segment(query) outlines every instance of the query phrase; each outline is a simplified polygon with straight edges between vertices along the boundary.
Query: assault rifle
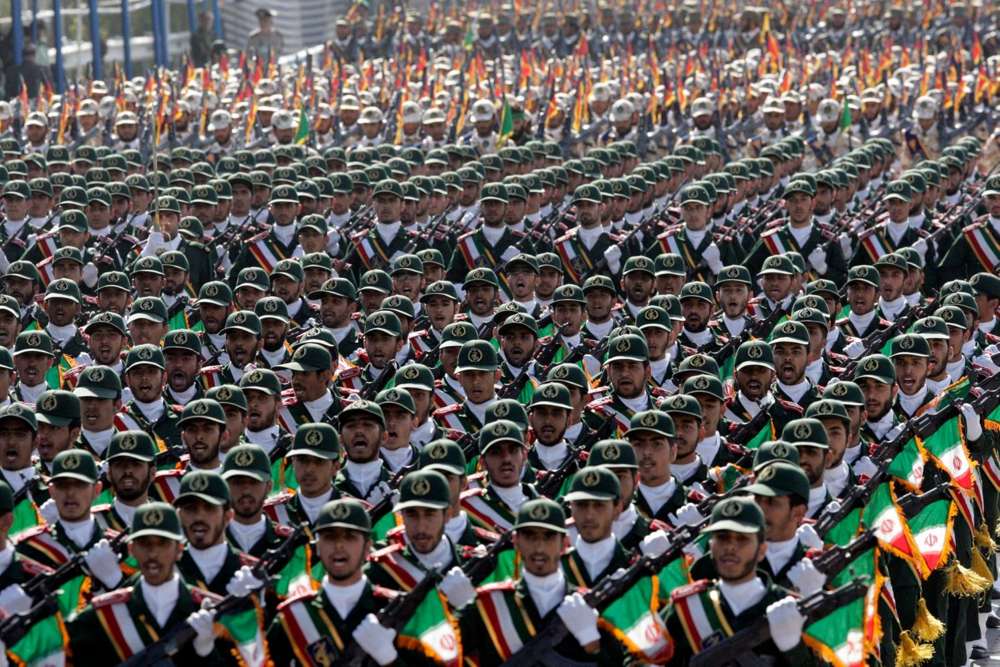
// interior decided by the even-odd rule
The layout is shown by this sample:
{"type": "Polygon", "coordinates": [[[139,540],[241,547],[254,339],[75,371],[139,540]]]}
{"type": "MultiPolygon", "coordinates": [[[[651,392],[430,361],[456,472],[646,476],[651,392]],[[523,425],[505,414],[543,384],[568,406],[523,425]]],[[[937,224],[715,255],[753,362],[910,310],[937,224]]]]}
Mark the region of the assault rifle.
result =
{"type": "Polygon", "coordinates": [[[54,615],[59,611],[58,598],[53,594],[48,594],[23,614],[12,614],[0,621],[0,638],[6,646],[13,646],[23,638],[36,624],[44,619],[54,615]]]}
{"type": "MultiPolygon", "coordinates": [[[[544,378],[544,374],[561,345],[562,333],[568,325],[560,325],[547,343],[543,343],[536,351],[533,359],[535,367],[539,369],[539,376],[544,378]]],[[[524,368],[512,382],[504,386],[497,394],[497,399],[517,398],[530,379],[529,371],[531,367],[531,361],[528,361],[524,368]]]]}
{"type": "Polygon", "coordinates": [[[465,562],[461,568],[465,574],[475,586],[484,580],[492,573],[496,566],[499,553],[512,547],[513,531],[508,531],[501,534],[498,540],[489,546],[484,554],[472,558],[465,562]]]}
{"type": "MultiPolygon", "coordinates": [[[[37,603],[58,591],[61,587],[81,574],[85,574],[84,570],[87,551],[80,551],[75,554],[67,561],[54,570],[46,570],[34,576],[22,586],[23,591],[37,603]]],[[[111,535],[110,544],[113,550],[120,552],[124,550],[124,541],[128,534],[126,530],[111,535]]]]}
{"type": "Polygon", "coordinates": [[[717,361],[722,362],[737,351],[742,344],[752,339],[766,338],[781,319],[788,312],[779,306],[772,311],[767,317],[753,323],[738,336],[731,338],[712,355],[717,361]]]}
{"type": "Polygon", "coordinates": [[[557,468],[546,472],[545,476],[536,484],[536,489],[540,495],[549,498],[555,498],[566,480],[580,469],[582,463],[581,456],[590,450],[595,443],[611,436],[614,426],[614,420],[608,417],[600,428],[584,437],[575,447],[570,447],[567,457],[557,468]]]}
{"type": "Polygon", "coordinates": [[[396,361],[391,359],[373,382],[367,384],[359,393],[360,400],[373,400],[376,395],[385,387],[395,374],[397,367],[396,361]]]}

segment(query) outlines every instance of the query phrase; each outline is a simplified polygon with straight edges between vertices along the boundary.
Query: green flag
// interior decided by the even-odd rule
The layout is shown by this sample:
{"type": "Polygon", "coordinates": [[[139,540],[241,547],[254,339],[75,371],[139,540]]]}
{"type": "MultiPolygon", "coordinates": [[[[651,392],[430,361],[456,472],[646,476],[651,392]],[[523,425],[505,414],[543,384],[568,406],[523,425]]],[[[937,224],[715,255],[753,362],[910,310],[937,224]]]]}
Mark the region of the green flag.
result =
{"type": "Polygon", "coordinates": [[[217,623],[224,628],[223,632],[235,643],[243,663],[248,667],[265,667],[268,663],[262,630],[263,618],[261,610],[255,605],[251,608],[230,614],[226,614],[217,618],[217,623]]]}
{"type": "Polygon", "coordinates": [[[911,438],[894,458],[890,461],[887,472],[901,481],[909,488],[915,491],[919,490],[923,479],[924,463],[924,455],[915,440],[911,438]]]}
{"type": "Polygon", "coordinates": [[[828,615],[806,627],[803,636],[805,643],[815,651],[829,664],[841,667],[854,667],[864,664],[865,651],[864,646],[864,625],[865,603],[864,598],[860,598],[835,610],[828,615]]]}
{"type": "Polygon", "coordinates": [[[912,537],[895,500],[890,484],[886,482],[878,486],[865,509],[863,519],[865,526],[873,529],[880,544],[889,551],[906,560],[913,562],[918,565],[915,560],[915,549],[912,545],[912,537]]]}
{"type": "Polygon", "coordinates": [[[849,106],[846,102],[843,105],[843,111],[840,119],[839,126],[840,129],[846,129],[850,128],[853,123],[851,112],[849,106]]]}
{"type": "Polygon", "coordinates": [[[34,624],[24,637],[19,640],[14,646],[8,648],[8,652],[20,662],[30,667],[58,664],[63,657],[63,650],[64,642],[68,642],[65,627],[60,616],[56,614],[48,617],[34,624]]]}
{"type": "Polygon", "coordinates": [[[909,520],[910,527],[918,550],[929,572],[935,570],[947,560],[954,509],[951,499],[943,499],[930,504],[926,507],[916,516],[909,520]]]}
{"type": "Polygon", "coordinates": [[[298,145],[306,144],[310,130],[308,117],[304,106],[300,110],[299,122],[293,142],[298,145]]]}
{"type": "Polygon", "coordinates": [[[425,597],[400,632],[398,641],[400,645],[425,655],[437,664],[457,667],[462,661],[456,621],[448,611],[448,604],[444,597],[435,588],[425,597]]]}
{"type": "Polygon", "coordinates": [[[775,435],[772,420],[768,419],[767,421],[757,434],[752,437],[745,445],[748,450],[757,450],[765,441],[773,440],[775,435]]]}
{"type": "Polygon", "coordinates": [[[962,431],[958,417],[953,417],[943,424],[930,436],[921,440],[921,444],[930,456],[948,473],[951,478],[963,491],[971,496],[976,491],[971,458],[966,448],[962,431]]]}
{"type": "Polygon", "coordinates": [[[513,133],[513,115],[510,106],[505,96],[503,100],[503,105],[501,110],[499,135],[497,141],[497,148],[502,147],[507,141],[513,133]]]}

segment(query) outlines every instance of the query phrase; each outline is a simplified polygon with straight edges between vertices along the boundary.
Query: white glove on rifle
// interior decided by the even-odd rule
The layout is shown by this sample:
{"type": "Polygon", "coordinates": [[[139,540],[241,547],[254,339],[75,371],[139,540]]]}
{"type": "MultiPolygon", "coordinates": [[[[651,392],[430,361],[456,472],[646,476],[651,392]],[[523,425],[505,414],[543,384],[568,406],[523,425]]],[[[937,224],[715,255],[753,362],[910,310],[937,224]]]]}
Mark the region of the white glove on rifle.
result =
{"type": "Polygon", "coordinates": [[[653,532],[647,535],[640,544],[640,549],[644,555],[653,557],[654,558],[659,556],[666,551],[670,543],[665,531],[661,529],[653,532]]]}
{"type": "Polygon", "coordinates": [[[724,267],[724,266],[721,260],[721,253],[714,241],[703,251],[702,255],[712,273],[717,275],[724,267]]]}
{"type": "Polygon", "coordinates": [[[800,544],[810,549],[822,549],[824,545],[823,541],[815,530],[811,524],[802,524],[796,531],[796,536],[800,544]]]}
{"type": "Polygon", "coordinates": [[[82,281],[87,287],[92,288],[98,283],[99,277],[99,272],[96,266],[93,262],[89,262],[82,268],[82,281]]]}
{"type": "Polygon", "coordinates": [[[877,472],[878,468],[868,456],[862,456],[854,463],[853,470],[857,476],[870,478],[877,472]]]}
{"type": "Polygon", "coordinates": [[[674,516],[676,520],[674,525],[681,525],[694,526],[701,522],[704,518],[698,510],[696,505],[692,503],[686,503],[678,509],[674,516]]]}
{"type": "Polygon", "coordinates": [[[967,441],[977,441],[983,434],[982,424],[980,416],[975,411],[974,407],[968,403],[963,403],[960,409],[965,425],[965,433],[967,441]]]}
{"type": "Polygon", "coordinates": [[[865,350],[865,345],[863,341],[859,339],[855,339],[845,346],[845,353],[852,359],[858,359],[865,350]]]}
{"type": "Polygon", "coordinates": [[[460,609],[475,599],[476,593],[475,589],[466,574],[457,566],[453,566],[445,575],[439,584],[439,588],[445,595],[452,606],[456,609],[460,609]]]}
{"type": "Polygon", "coordinates": [[[814,594],[822,589],[826,582],[827,576],[817,569],[810,558],[804,558],[789,569],[788,574],[789,579],[802,596],[807,597],[814,594]]]}
{"type": "Polygon", "coordinates": [[[197,611],[193,612],[187,617],[186,621],[197,633],[195,638],[192,643],[194,649],[197,655],[201,657],[205,657],[209,655],[214,648],[215,637],[214,632],[214,621],[216,613],[215,609],[208,609],[204,608],[197,611]]]}
{"type": "Polygon", "coordinates": [[[233,576],[228,583],[226,589],[227,593],[239,597],[246,597],[262,588],[266,583],[259,579],[252,573],[252,569],[244,564],[233,576]]]}
{"type": "Polygon", "coordinates": [[[19,614],[25,614],[30,610],[33,605],[33,599],[17,584],[13,584],[0,591],[0,609],[2,609],[8,614],[14,615],[19,614]]]}
{"type": "Polygon", "coordinates": [[[380,665],[388,665],[395,661],[398,656],[394,643],[397,635],[396,631],[382,626],[374,614],[369,613],[354,630],[353,637],[367,654],[380,665]]]}
{"type": "Polygon", "coordinates": [[[621,259],[621,248],[615,245],[611,245],[604,253],[607,261],[609,270],[613,274],[617,274],[621,267],[620,261],[621,259]]]}
{"type": "Polygon", "coordinates": [[[848,258],[852,256],[853,252],[853,243],[850,234],[842,234],[839,240],[843,255],[848,258]]]}
{"type": "Polygon", "coordinates": [[[822,246],[818,246],[809,253],[807,259],[809,263],[818,274],[826,274],[828,268],[827,261],[827,254],[822,246]]]}
{"type": "Polygon", "coordinates": [[[925,238],[920,238],[910,246],[920,255],[922,261],[925,257],[926,253],[929,248],[928,244],[925,238]]]}
{"type": "Polygon", "coordinates": [[[597,627],[598,612],[587,604],[582,595],[578,592],[566,596],[557,609],[557,613],[576,640],[582,646],[599,641],[600,637],[597,627]]]}
{"type": "Polygon", "coordinates": [[[92,575],[100,581],[108,590],[116,588],[121,581],[122,577],[118,556],[110,545],[108,539],[101,539],[88,551],[84,557],[87,567],[92,575]]]}
{"type": "Polygon", "coordinates": [[[46,524],[53,525],[59,519],[58,510],[53,499],[49,498],[39,507],[39,512],[46,524]]]}
{"type": "Polygon", "coordinates": [[[800,613],[795,599],[790,596],[786,597],[770,605],[765,609],[772,640],[780,651],[787,652],[793,649],[800,643],[802,631],[806,618],[800,613]]]}

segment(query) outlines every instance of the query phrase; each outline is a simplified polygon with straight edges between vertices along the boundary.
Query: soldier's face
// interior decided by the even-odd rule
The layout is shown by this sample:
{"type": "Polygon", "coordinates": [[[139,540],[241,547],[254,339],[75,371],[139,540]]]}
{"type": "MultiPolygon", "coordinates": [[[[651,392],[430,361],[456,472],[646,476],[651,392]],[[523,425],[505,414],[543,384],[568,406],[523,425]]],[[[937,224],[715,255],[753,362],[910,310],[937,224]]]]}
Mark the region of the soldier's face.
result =
{"type": "Polygon", "coordinates": [[[722,414],[723,404],[717,397],[700,393],[695,395],[698,402],[701,407],[703,419],[703,430],[705,434],[710,434],[715,433],[722,414]]]}
{"type": "Polygon", "coordinates": [[[929,339],[930,355],[928,361],[927,376],[933,378],[937,377],[946,371],[947,362],[950,355],[950,345],[948,340],[944,339],[929,339]]]}
{"type": "Polygon", "coordinates": [[[34,193],[31,199],[28,213],[34,217],[46,217],[51,209],[52,199],[43,193],[34,193]]]}
{"type": "Polygon", "coordinates": [[[53,363],[53,356],[35,352],[27,352],[14,355],[14,365],[20,382],[28,386],[36,386],[44,382],[45,375],[53,363]]]}
{"type": "Polygon", "coordinates": [[[402,348],[403,341],[399,338],[393,335],[379,331],[373,331],[365,334],[364,339],[364,348],[368,356],[370,363],[377,369],[384,368],[387,363],[395,358],[396,353],[402,348]]]}
{"type": "Polygon", "coordinates": [[[13,220],[21,220],[27,215],[29,204],[28,200],[21,197],[10,194],[3,197],[5,211],[8,219],[13,220]]]}
{"type": "Polygon", "coordinates": [[[547,576],[556,572],[561,566],[560,558],[565,546],[565,534],[556,531],[538,527],[529,526],[516,529],[513,539],[513,543],[527,571],[536,576],[547,576]]]}
{"type": "Polygon", "coordinates": [[[6,276],[4,279],[4,289],[5,293],[15,297],[21,306],[25,306],[31,303],[37,290],[36,285],[33,281],[14,276],[6,276]]]}
{"type": "Polygon", "coordinates": [[[204,549],[222,543],[225,527],[232,515],[232,510],[227,510],[220,506],[212,504],[200,499],[190,499],[178,506],[178,511],[183,529],[190,546],[199,549],[204,549]]]}
{"type": "Polygon", "coordinates": [[[235,517],[249,521],[254,521],[259,519],[264,502],[271,488],[271,480],[261,481],[247,475],[234,475],[227,479],[235,517]]]}
{"type": "Polygon", "coordinates": [[[643,271],[633,271],[622,278],[622,286],[628,297],[631,302],[638,305],[642,305],[647,302],[652,293],[654,281],[654,276],[650,273],[643,271]]]}
{"type": "Polygon", "coordinates": [[[302,402],[316,400],[324,395],[327,390],[327,384],[330,374],[330,370],[320,371],[292,371],[292,386],[297,399],[302,402]]]}
{"type": "Polygon", "coordinates": [[[348,459],[357,463],[371,462],[377,458],[380,447],[385,444],[387,437],[385,429],[375,418],[363,415],[356,414],[341,425],[341,439],[348,459]]]}
{"type": "Polygon", "coordinates": [[[244,366],[250,362],[256,354],[260,345],[260,341],[258,337],[248,332],[233,329],[229,331],[225,334],[225,350],[234,366],[244,366]]]}
{"type": "Polygon", "coordinates": [[[424,309],[434,329],[441,331],[449,324],[453,321],[458,309],[458,303],[444,296],[431,296],[423,301],[424,309]]]}
{"type": "Polygon", "coordinates": [[[746,311],[746,306],[749,299],[749,289],[744,283],[726,282],[718,286],[717,295],[716,297],[725,315],[732,319],[736,319],[743,316],[746,311]]]}
{"type": "Polygon", "coordinates": [[[647,363],[631,360],[614,360],[607,367],[609,381],[615,393],[625,398],[635,398],[643,392],[650,375],[650,369],[647,363]]]}
{"type": "Polygon", "coordinates": [[[156,586],[167,582],[173,575],[175,565],[180,559],[183,554],[183,546],[181,542],[160,536],[146,535],[133,540],[129,547],[131,553],[138,563],[143,578],[150,584],[156,586]]]}
{"type": "Polygon", "coordinates": [[[117,457],[108,462],[108,476],[112,490],[117,498],[127,503],[135,501],[145,496],[152,479],[155,469],[152,464],[126,457],[117,457]]]}
{"type": "Polygon", "coordinates": [[[785,199],[787,209],[790,220],[794,223],[804,223],[808,221],[813,212],[813,198],[805,193],[795,192],[785,199]]]}
{"type": "Polygon", "coordinates": [[[529,415],[529,424],[538,441],[545,445],[553,445],[558,443],[562,438],[569,423],[570,410],[548,405],[540,405],[531,408],[529,415]]]}
{"type": "Polygon", "coordinates": [[[825,418],[820,420],[823,425],[827,435],[829,446],[827,461],[827,468],[831,469],[837,466],[842,462],[848,442],[848,424],[840,419],[836,418],[825,418]]]}
{"type": "Polygon", "coordinates": [[[81,416],[83,428],[89,431],[102,431],[112,427],[115,414],[121,402],[112,399],[81,397],[81,416]]]}
{"type": "Polygon", "coordinates": [[[248,408],[247,416],[248,422],[247,427],[253,431],[262,431],[274,425],[279,398],[259,390],[248,389],[244,391],[248,408]]]}
{"type": "Polygon", "coordinates": [[[570,507],[575,526],[580,536],[585,542],[592,543],[605,539],[611,535],[613,523],[619,512],[619,501],[603,500],[581,500],[571,502],[570,507]]]}
{"type": "Polygon", "coordinates": [[[991,216],[995,218],[1000,218],[1000,194],[990,194],[985,196],[984,200],[987,208],[991,216]]]}
{"type": "Polygon", "coordinates": [[[502,224],[505,218],[507,205],[502,201],[492,199],[481,201],[480,208],[484,222],[489,225],[494,226],[502,224]]]}
{"type": "Polygon", "coordinates": [[[396,450],[407,446],[410,440],[410,436],[415,425],[415,416],[396,404],[387,404],[382,406],[386,425],[386,438],[385,447],[389,450],[396,450]]]}
{"type": "Polygon", "coordinates": [[[172,390],[176,392],[183,392],[192,386],[201,368],[201,356],[192,351],[179,349],[168,349],[165,353],[167,380],[172,390]]]}
{"type": "Polygon", "coordinates": [[[799,464],[809,481],[812,488],[814,488],[820,484],[822,480],[823,472],[827,467],[826,463],[828,450],[819,447],[811,446],[806,446],[800,443],[796,446],[799,454],[799,464]]]}
{"type": "Polygon", "coordinates": [[[407,272],[400,272],[393,275],[392,278],[394,293],[403,295],[415,302],[419,299],[422,278],[422,274],[407,272]]]}
{"type": "Polygon", "coordinates": [[[371,541],[365,533],[341,527],[336,527],[320,531],[317,536],[317,552],[327,574],[332,581],[348,583],[359,579],[361,575],[361,569],[371,549],[371,541]]]}
{"type": "Polygon", "coordinates": [[[251,189],[245,183],[234,183],[232,186],[232,203],[231,207],[233,215],[241,215],[245,216],[249,211],[253,196],[251,189]]]}
{"type": "Polygon", "coordinates": [[[226,432],[228,436],[227,440],[222,444],[221,451],[225,454],[230,448],[238,443],[242,437],[248,422],[246,413],[237,407],[230,405],[222,405],[226,416],[226,432]]]}
{"type": "Polygon", "coordinates": [[[562,301],[553,305],[553,313],[552,318],[554,323],[565,328],[564,335],[573,336],[580,332],[579,331],[583,321],[583,308],[581,304],[570,301],[562,301]]]}
{"type": "Polygon", "coordinates": [[[412,507],[405,509],[401,512],[404,528],[408,542],[418,554],[430,554],[442,539],[446,517],[445,510],[421,507],[412,507]]]}
{"type": "Polygon", "coordinates": [[[682,314],[684,318],[684,325],[687,330],[691,332],[700,332],[706,329],[714,308],[714,304],[703,299],[695,298],[686,298],[681,301],[682,314]]]}
{"type": "Polygon", "coordinates": [[[891,301],[899,297],[902,293],[906,273],[900,269],[887,267],[879,267],[880,283],[879,291],[881,297],[887,301],[891,301]]]}
{"type": "Polygon", "coordinates": [[[680,462],[688,463],[687,459],[693,455],[696,447],[701,438],[701,420],[689,415],[674,414],[672,415],[675,427],[677,447],[676,460],[680,462]]]}
{"type": "Polygon", "coordinates": [[[200,303],[198,307],[199,313],[206,332],[212,334],[218,334],[224,325],[225,319],[228,313],[228,307],[207,303],[200,303]]]}
{"type": "Polygon", "coordinates": [[[720,531],[712,534],[710,541],[710,552],[720,578],[724,581],[735,583],[746,581],[754,577],[757,565],[765,556],[767,545],[762,536],[755,534],[751,534],[728,531],[720,531]]]}
{"type": "Polygon", "coordinates": [[[763,512],[765,520],[766,532],[766,540],[771,541],[783,541],[792,539],[803,518],[807,506],[802,503],[792,508],[790,496],[780,496],[772,497],[757,495],[753,498],[763,512]]]}
{"type": "Polygon", "coordinates": [[[494,383],[497,381],[498,372],[485,370],[463,370],[458,377],[460,383],[467,398],[474,403],[481,404],[494,397],[495,393],[494,383]]]}
{"type": "Polygon", "coordinates": [[[132,279],[133,286],[138,297],[152,296],[157,297],[161,295],[166,277],[157,273],[142,271],[133,274],[132,279]]]}
{"type": "Polygon", "coordinates": [[[504,441],[493,445],[483,455],[483,460],[489,481],[493,485],[504,488],[511,488],[520,483],[520,479],[526,458],[526,451],[522,444],[510,441],[504,441]]]}
{"type": "Polygon", "coordinates": [[[487,283],[475,283],[466,287],[466,301],[471,312],[476,315],[482,317],[488,315],[492,310],[496,295],[496,288],[487,283]]]}
{"type": "Polygon", "coordinates": [[[100,484],[67,478],[57,478],[49,482],[49,492],[56,506],[60,519],[64,521],[80,521],[90,516],[90,507],[100,490],[100,484]]]}
{"type": "Polygon", "coordinates": [[[132,368],[125,373],[126,382],[136,400],[147,402],[153,402],[159,399],[165,385],[165,374],[163,370],[150,364],[143,364],[132,368]]]}
{"type": "Polygon", "coordinates": [[[401,213],[403,200],[390,193],[381,193],[373,198],[373,204],[376,215],[381,223],[390,223],[398,221],[401,213]]]}
{"type": "Polygon", "coordinates": [[[66,426],[55,427],[39,420],[38,425],[38,433],[36,444],[39,456],[44,462],[50,462],[60,452],[69,448],[79,434],[79,429],[66,426]]]}
{"type": "Polygon", "coordinates": [[[928,371],[928,358],[909,355],[900,355],[892,359],[896,374],[897,385],[903,393],[910,396],[914,395],[923,387],[928,371]]]}
{"type": "Polygon", "coordinates": [[[895,385],[882,382],[872,378],[862,378],[857,382],[865,398],[865,407],[869,421],[877,421],[884,417],[890,409],[897,390],[895,385]]]}
{"type": "Polygon", "coordinates": [[[808,357],[807,346],[793,343],[778,343],[773,346],[774,363],[779,381],[787,385],[793,385],[802,381],[808,357]]]}
{"type": "Polygon", "coordinates": [[[20,320],[11,313],[6,311],[0,311],[0,344],[9,348],[13,346],[17,336],[20,332],[21,327],[20,320]]]}
{"type": "Polygon", "coordinates": [[[519,326],[514,326],[505,330],[500,339],[501,350],[512,365],[516,367],[524,366],[530,359],[535,349],[537,338],[530,330],[519,326]]]}
{"type": "Polygon", "coordinates": [[[324,295],[320,301],[320,314],[324,327],[335,328],[339,328],[347,325],[350,319],[351,315],[356,309],[356,302],[341,296],[324,295]]]}
{"type": "Polygon", "coordinates": [[[750,400],[758,401],[764,397],[768,391],[776,373],[765,366],[757,365],[748,365],[736,371],[736,380],[739,388],[750,400]]]}

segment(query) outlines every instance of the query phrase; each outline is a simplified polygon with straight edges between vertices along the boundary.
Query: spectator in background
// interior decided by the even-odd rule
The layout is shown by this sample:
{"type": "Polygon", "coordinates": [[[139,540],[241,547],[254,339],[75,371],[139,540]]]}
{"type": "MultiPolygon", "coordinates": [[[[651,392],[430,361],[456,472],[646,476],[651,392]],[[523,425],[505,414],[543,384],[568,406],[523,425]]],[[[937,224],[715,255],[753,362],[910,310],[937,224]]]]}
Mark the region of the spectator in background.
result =
{"type": "Polygon", "coordinates": [[[266,57],[270,51],[272,58],[276,58],[282,54],[284,45],[283,35],[273,27],[273,21],[275,14],[270,8],[260,8],[256,12],[259,24],[259,28],[250,34],[247,45],[247,53],[257,52],[261,57],[266,57]]]}
{"type": "MultiPolygon", "coordinates": [[[[49,69],[41,66],[36,60],[36,48],[34,44],[26,43],[23,49],[23,53],[21,69],[21,74],[26,86],[28,96],[31,100],[37,98],[42,88],[43,83],[50,81],[50,76],[49,69]]],[[[25,116],[28,111],[24,110],[25,116]]]]}
{"type": "Polygon", "coordinates": [[[207,12],[204,11],[199,13],[197,30],[191,34],[190,41],[190,55],[192,63],[195,67],[202,67],[208,65],[211,61],[213,37],[212,28],[212,16],[207,12]]]}

